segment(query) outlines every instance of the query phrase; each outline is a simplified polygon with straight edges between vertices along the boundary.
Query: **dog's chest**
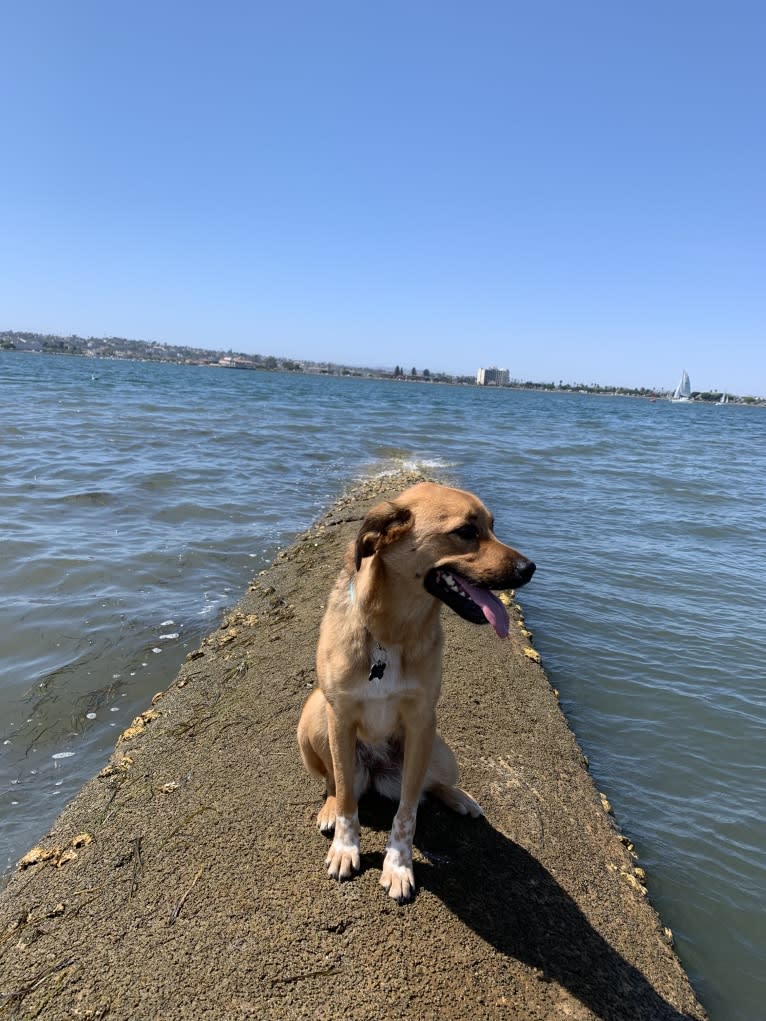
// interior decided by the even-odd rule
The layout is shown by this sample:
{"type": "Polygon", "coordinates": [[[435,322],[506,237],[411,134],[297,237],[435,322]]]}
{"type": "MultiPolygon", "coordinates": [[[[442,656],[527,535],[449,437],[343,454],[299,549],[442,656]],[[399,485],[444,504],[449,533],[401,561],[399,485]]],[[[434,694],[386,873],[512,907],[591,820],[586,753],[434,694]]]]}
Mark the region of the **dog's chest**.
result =
{"type": "MultiPolygon", "coordinates": [[[[361,740],[372,743],[383,741],[392,735],[399,727],[403,705],[417,695],[421,688],[420,684],[403,676],[400,657],[397,650],[387,649],[385,653],[385,660],[383,664],[378,656],[378,670],[371,670],[370,678],[365,678],[359,692],[361,704],[359,735],[361,740]]],[[[375,659],[371,665],[375,667],[375,659]]]]}

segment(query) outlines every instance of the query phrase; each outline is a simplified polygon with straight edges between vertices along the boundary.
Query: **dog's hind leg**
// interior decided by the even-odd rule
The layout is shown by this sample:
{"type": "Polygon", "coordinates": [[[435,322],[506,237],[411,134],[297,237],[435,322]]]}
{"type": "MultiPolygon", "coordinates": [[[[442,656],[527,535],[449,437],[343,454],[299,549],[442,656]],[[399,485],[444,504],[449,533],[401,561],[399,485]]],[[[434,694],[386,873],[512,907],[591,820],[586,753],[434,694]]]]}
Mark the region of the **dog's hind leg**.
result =
{"type": "Polygon", "coordinates": [[[330,833],[334,830],[336,815],[336,787],[326,719],[326,701],[320,689],[316,688],[309,697],[305,705],[299,722],[297,736],[300,753],[305,767],[309,773],[323,780],[326,786],[326,799],[317,816],[317,827],[324,833],[330,833]]]}
{"type": "Polygon", "coordinates": [[[437,734],[434,743],[433,752],[424,783],[424,790],[441,800],[445,805],[458,814],[478,817],[483,815],[483,811],[477,802],[457,785],[459,774],[457,763],[453,752],[442,738],[437,734]]]}

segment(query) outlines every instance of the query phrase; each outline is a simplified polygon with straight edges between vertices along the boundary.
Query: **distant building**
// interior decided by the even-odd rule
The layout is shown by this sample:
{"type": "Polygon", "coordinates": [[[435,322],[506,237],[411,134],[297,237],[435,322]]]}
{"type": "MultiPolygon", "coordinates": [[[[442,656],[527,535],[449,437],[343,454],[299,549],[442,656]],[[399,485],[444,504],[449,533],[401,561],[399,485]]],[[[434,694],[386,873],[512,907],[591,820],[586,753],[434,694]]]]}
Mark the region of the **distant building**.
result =
{"type": "Polygon", "coordinates": [[[505,385],[509,385],[510,381],[509,370],[495,367],[490,367],[486,368],[478,368],[476,379],[477,384],[485,386],[492,385],[498,386],[505,385]]]}

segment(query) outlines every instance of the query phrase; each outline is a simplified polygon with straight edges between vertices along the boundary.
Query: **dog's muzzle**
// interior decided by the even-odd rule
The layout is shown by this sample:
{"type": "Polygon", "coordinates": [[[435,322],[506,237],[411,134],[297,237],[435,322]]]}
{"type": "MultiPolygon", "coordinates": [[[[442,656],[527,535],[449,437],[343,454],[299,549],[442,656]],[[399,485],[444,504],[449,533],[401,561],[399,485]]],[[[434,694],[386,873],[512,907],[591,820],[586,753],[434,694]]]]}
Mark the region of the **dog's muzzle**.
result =
{"type": "MultiPolygon", "coordinates": [[[[470,622],[477,624],[490,623],[498,636],[503,638],[507,637],[509,629],[509,617],[505,606],[490,589],[472,582],[456,571],[445,566],[429,571],[424,580],[424,586],[429,593],[443,602],[459,615],[470,622]]],[[[497,588],[517,588],[527,583],[532,577],[536,568],[535,563],[523,557],[514,567],[513,571],[498,582],[497,588]]]]}

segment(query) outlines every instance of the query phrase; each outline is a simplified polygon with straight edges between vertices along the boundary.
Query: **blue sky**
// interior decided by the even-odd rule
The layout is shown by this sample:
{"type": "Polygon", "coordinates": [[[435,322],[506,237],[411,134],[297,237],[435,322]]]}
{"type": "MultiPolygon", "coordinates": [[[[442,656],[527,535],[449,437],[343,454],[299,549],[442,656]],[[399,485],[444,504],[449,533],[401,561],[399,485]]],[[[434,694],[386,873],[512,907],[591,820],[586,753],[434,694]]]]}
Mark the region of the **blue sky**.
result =
{"type": "Polygon", "coordinates": [[[479,365],[500,365],[522,379],[672,387],[685,367],[694,387],[766,395],[766,4],[670,0],[655,2],[417,3],[93,2],[3,4],[0,106],[0,328],[130,337],[350,363],[474,373],[479,365]]]}

